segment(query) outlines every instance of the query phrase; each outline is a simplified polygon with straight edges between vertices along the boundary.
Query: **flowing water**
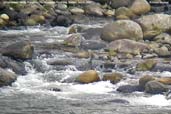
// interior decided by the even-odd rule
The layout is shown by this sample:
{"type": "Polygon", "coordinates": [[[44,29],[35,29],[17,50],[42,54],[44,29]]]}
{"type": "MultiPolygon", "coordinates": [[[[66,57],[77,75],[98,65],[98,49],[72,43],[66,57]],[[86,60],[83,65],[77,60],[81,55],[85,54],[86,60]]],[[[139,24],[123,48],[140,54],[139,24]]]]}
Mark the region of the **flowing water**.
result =
{"type": "MultiPolygon", "coordinates": [[[[54,50],[48,50],[48,54],[43,54],[36,56],[34,60],[39,65],[37,68],[36,64],[32,64],[28,61],[24,62],[26,71],[27,70],[28,74],[24,76],[20,75],[17,80],[10,86],[0,88],[0,114],[171,114],[171,100],[167,100],[164,95],[150,95],[140,92],[136,92],[129,94],[125,94],[117,92],[116,89],[121,85],[125,85],[134,82],[138,81],[135,75],[126,74],[129,78],[116,84],[112,84],[108,81],[103,81],[87,84],[81,84],[73,83],[72,80],[73,77],[78,75],[83,72],[79,70],[76,66],[72,65],[65,65],[63,69],[54,68],[46,63],[50,60],[53,60],[54,58],[63,59],[72,59],[68,56],[72,53],[66,52],[62,52],[54,50]],[[59,88],[62,91],[58,91],[59,88]]],[[[32,28],[23,29],[15,30],[6,30],[8,31],[1,30],[0,33],[2,38],[1,41],[1,47],[14,41],[25,39],[23,40],[31,40],[35,46],[40,52],[42,44],[51,44],[56,42],[60,42],[66,38],[68,28],[62,27],[47,28],[43,27],[36,27],[32,28]]],[[[103,25],[97,24],[95,25],[85,25],[88,27],[99,27],[103,25]]],[[[171,74],[171,72],[157,72],[162,75],[171,74]]],[[[98,70],[99,75],[102,75],[102,71],[98,70]]],[[[145,73],[144,71],[139,73],[145,73]]]]}

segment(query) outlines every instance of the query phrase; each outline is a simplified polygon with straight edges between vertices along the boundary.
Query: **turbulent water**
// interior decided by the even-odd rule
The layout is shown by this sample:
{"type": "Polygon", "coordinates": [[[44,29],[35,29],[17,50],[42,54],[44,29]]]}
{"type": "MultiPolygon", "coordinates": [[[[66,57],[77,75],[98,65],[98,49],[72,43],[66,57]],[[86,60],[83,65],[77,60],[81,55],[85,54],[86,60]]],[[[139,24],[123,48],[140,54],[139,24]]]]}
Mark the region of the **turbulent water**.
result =
{"type": "MultiPolygon", "coordinates": [[[[58,57],[58,59],[67,58],[67,53],[62,53],[58,51],[48,56],[45,54],[38,56],[34,59],[37,63],[41,63],[39,67],[41,69],[36,69],[36,66],[28,61],[25,62],[25,67],[28,72],[27,76],[18,76],[18,80],[11,85],[13,86],[4,87],[0,89],[0,114],[171,114],[171,100],[167,100],[164,95],[149,95],[141,92],[137,92],[130,94],[125,94],[116,92],[116,89],[121,85],[125,85],[137,80],[134,75],[126,74],[131,77],[115,85],[107,81],[102,81],[89,84],[83,84],[69,83],[72,77],[76,76],[83,72],[78,70],[74,65],[68,65],[63,69],[59,70],[53,68],[47,64],[48,61],[58,57]],[[39,70],[43,71],[45,72],[40,72],[39,70]],[[57,91],[59,89],[62,91],[57,91]]],[[[9,30],[5,31],[1,30],[0,33],[3,38],[1,40],[1,44],[6,45],[14,41],[24,39],[24,40],[28,39],[32,41],[37,48],[41,44],[50,44],[56,42],[61,42],[67,36],[67,32],[68,28],[60,27],[49,28],[39,27],[35,27],[33,28],[29,28],[22,30],[9,30]]],[[[162,72],[159,74],[164,75],[171,74],[171,72],[162,72]]],[[[102,26],[103,25],[86,25],[87,27],[91,26],[96,27],[102,26]]],[[[102,75],[102,73],[99,69],[99,74],[102,75]]]]}

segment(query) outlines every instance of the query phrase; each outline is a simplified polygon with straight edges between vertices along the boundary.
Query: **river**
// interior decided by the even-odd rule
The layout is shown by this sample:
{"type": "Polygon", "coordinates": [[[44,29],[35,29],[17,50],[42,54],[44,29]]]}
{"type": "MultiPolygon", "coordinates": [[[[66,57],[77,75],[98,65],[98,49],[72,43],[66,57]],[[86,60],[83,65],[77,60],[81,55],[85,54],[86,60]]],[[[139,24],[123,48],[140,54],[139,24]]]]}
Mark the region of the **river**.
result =
{"type": "MultiPolygon", "coordinates": [[[[10,86],[0,88],[0,114],[171,114],[171,100],[167,100],[164,95],[152,95],[146,94],[142,92],[136,92],[129,94],[125,94],[117,92],[116,90],[120,85],[124,85],[128,84],[132,82],[137,82],[138,80],[135,75],[127,74],[128,78],[116,84],[112,84],[108,81],[104,81],[96,82],[88,84],[81,84],[75,83],[71,81],[74,76],[78,75],[83,72],[73,65],[67,65],[60,69],[53,66],[48,65],[47,62],[54,59],[71,59],[77,61],[75,58],[69,58],[70,52],[63,52],[53,49],[48,50],[49,54],[45,53],[38,55],[33,59],[37,63],[32,65],[30,61],[24,62],[26,71],[27,70],[28,74],[24,76],[20,75],[14,83],[10,86]],[[59,88],[62,91],[58,91],[59,88]]],[[[62,27],[58,27],[50,28],[38,26],[36,27],[32,27],[15,30],[1,30],[0,33],[3,39],[1,39],[1,46],[6,45],[14,41],[21,40],[31,40],[35,46],[38,51],[46,50],[41,48],[41,45],[46,44],[52,45],[50,44],[57,42],[61,42],[67,35],[68,28],[62,27]]],[[[83,26],[95,27],[99,27],[104,25],[102,24],[85,25],[83,26]]],[[[162,75],[171,74],[171,72],[156,72],[162,75]]],[[[112,70],[124,73],[127,73],[116,68],[112,70]]],[[[139,74],[152,73],[154,72],[139,72],[139,74]]],[[[97,68],[99,74],[102,75],[102,72],[97,68]]],[[[82,61],[86,61],[88,59],[82,59],[82,61]]]]}

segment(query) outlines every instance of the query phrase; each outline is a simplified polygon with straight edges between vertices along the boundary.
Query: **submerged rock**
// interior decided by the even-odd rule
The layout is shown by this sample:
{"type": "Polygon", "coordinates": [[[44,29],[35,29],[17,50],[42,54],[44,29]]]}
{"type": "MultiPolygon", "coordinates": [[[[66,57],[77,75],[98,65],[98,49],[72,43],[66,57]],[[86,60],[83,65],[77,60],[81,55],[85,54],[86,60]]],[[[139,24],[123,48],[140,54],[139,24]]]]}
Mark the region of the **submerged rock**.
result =
{"type": "Polygon", "coordinates": [[[34,49],[32,44],[30,43],[32,42],[26,41],[19,41],[21,42],[17,42],[9,45],[1,49],[1,53],[5,56],[9,56],[16,59],[21,59],[23,60],[27,59],[31,59],[33,54],[34,49]]]}
{"type": "Polygon", "coordinates": [[[162,94],[163,92],[167,92],[168,91],[168,87],[165,85],[157,81],[149,81],[145,86],[145,91],[146,93],[155,94],[162,94]]]}
{"type": "Polygon", "coordinates": [[[97,72],[94,70],[88,70],[90,71],[86,71],[81,74],[76,78],[76,82],[83,83],[90,83],[99,81],[100,79],[97,72]]]}
{"type": "Polygon", "coordinates": [[[124,76],[120,73],[109,73],[111,74],[107,73],[109,74],[104,74],[103,77],[103,79],[101,79],[105,81],[108,80],[112,83],[114,84],[117,83],[122,80],[124,76]]]}
{"type": "Polygon", "coordinates": [[[105,26],[104,27],[101,34],[101,39],[105,41],[109,41],[109,42],[120,39],[124,39],[137,40],[135,41],[140,40],[144,39],[143,38],[143,33],[141,28],[140,25],[139,26],[136,22],[129,20],[120,20],[116,21],[112,23],[108,24],[105,26]]]}
{"type": "Polygon", "coordinates": [[[5,70],[1,68],[0,69],[0,87],[5,86],[11,85],[16,79],[16,75],[15,74],[5,70]]]}
{"type": "Polygon", "coordinates": [[[116,90],[123,93],[130,93],[138,91],[142,91],[140,87],[137,85],[123,85],[125,86],[121,86],[116,90]]]}

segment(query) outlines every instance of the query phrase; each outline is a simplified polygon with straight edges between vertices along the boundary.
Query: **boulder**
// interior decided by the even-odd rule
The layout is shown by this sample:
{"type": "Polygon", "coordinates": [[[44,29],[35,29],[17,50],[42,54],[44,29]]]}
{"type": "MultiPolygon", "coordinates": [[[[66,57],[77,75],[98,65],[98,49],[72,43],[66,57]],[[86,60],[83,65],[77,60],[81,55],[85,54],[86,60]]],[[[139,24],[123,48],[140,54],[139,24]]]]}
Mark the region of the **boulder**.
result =
{"type": "Polygon", "coordinates": [[[136,66],[136,70],[139,71],[145,71],[152,70],[155,66],[157,63],[157,61],[153,59],[146,59],[148,60],[144,60],[144,61],[137,64],[136,66]]]}
{"type": "Polygon", "coordinates": [[[117,90],[119,92],[126,93],[130,93],[138,91],[142,91],[140,87],[137,85],[122,85],[124,86],[120,86],[117,90]]]}
{"type": "Polygon", "coordinates": [[[137,40],[135,41],[140,40],[144,39],[143,38],[143,33],[141,28],[136,22],[129,20],[120,20],[116,21],[112,23],[108,24],[105,26],[104,27],[101,34],[101,39],[105,41],[109,41],[109,42],[120,39],[124,39],[137,40]]]}
{"type": "Polygon", "coordinates": [[[15,74],[5,70],[1,68],[0,69],[0,87],[5,86],[11,85],[16,79],[16,75],[15,74]]]}
{"type": "Polygon", "coordinates": [[[76,82],[83,83],[90,83],[99,81],[100,79],[97,72],[94,70],[88,70],[90,71],[86,71],[81,74],[76,78],[76,82]]]}
{"type": "Polygon", "coordinates": [[[105,15],[103,16],[111,17],[115,15],[115,10],[114,9],[112,10],[107,9],[109,10],[104,10],[103,14],[105,15]]]}
{"type": "Polygon", "coordinates": [[[76,47],[80,46],[81,42],[83,38],[81,35],[82,34],[73,34],[71,35],[63,41],[63,44],[66,46],[76,47]]]}
{"type": "Polygon", "coordinates": [[[171,77],[162,77],[155,80],[157,80],[157,81],[163,84],[167,85],[171,85],[171,77]]]}
{"type": "Polygon", "coordinates": [[[171,24],[170,26],[171,20],[171,16],[166,14],[151,14],[153,15],[149,15],[143,16],[136,20],[136,22],[140,24],[142,28],[145,40],[146,39],[150,39],[158,35],[163,32],[169,31],[171,28],[171,24]]]}
{"type": "Polygon", "coordinates": [[[162,33],[160,34],[155,37],[154,38],[153,40],[158,43],[164,44],[168,44],[171,45],[171,38],[170,34],[166,33],[162,33]]]}
{"type": "Polygon", "coordinates": [[[132,2],[132,0],[112,0],[110,1],[111,3],[111,7],[115,9],[121,7],[125,7],[129,6],[132,2]]]}
{"type": "Polygon", "coordinates": [[[163,92],[167,92],[168,91],[168,87],[165,85],[159,82],[154,80],[155,81],[149,81],[145,86],[145,91],[146,93],[155,94],[162,94],[163,92]]]}
{"type": "Polygon", "coordinates": [[[115,84],[119,82],[119,81],[123,79],[124,76],[120,73],[107,73],[109,74],[104,74],[103,77],[102,81],[103,80],[104,81],[108,80],[112,83],[115,84]]]}
{"type": "Polygon", "coordinates": [[[89,4],[91,5],[87,5],[84,10],[85,12],[85,14],[95,16],[103,16],[103,10],[99,4],[89,4]]]}
{"type": "Polygon", "coordinates": [[[20,42],[16,42],[5,47],[1,49],[1,53],[6,56],[9,56],[13,58],[25,60],[26,59],[31,59],[33,54],[34,49],[33,46],[30,41],[18,41],[20,42]]]}
{"type": "Polygon", "coordinates": [[[125,39],[121,39],[123,40],[117,40],[110,43],[107,48],[108,50],[112,50],[116,52],[121,53],[132,54],[137,55],[144,51],[144,50],[148,50],[148,45],[147,45],[143,43],[138,42],[131,40],[125,39]]]}
{"type": "Polygon", "coordinates": [[[129,8],[125,7],[121,7],[117,9],[115,15],[116,19],[130,19],[135,17],[136,16],[129,8]]]}
{"type": "Polygon", "coordinates": [[[145,0],[134,0],[134,1],[130,7],[130,10],[134,11],[132,12],[138,15],[144,14],[150,11],[151,7],[149,3],[145,0]]]}
{"type": "Polygon", "coordinates": [[[0,27],[4,27],[7,23],[2,19],[0,17],[0,27]]]}
{"type": "Polygon", "coordinates": [[[160,57],[170,57],[171,55],[171,53],[166,46],[162,46],[162,47],[154,49],[155,53],[160,57]]]}
{"type": "Polygon", "coordinates": [[[147,83],[150,81],[155,80],[155,77],[147,75],[144,76],[139,79],[139,86],[143,89],[145,89],[146,82],[147,83]]]}
{"type": "Polygon", "coordinates": [[[84,10],[80,8],[75,7],[75,8],[70,9],[70,12],[75,15],[77,15],[84,14],[84,10]]]}
{"type": "Polygon", "coordinates": [[[64,15],[59,15],[53,19],[50,23],[51,26],[63,26],[67,27],[71,25],[73,22],[72,18],[70,16],[64,15]]]}
{"type": "Polygon", "coordinates": [[[10,19],[8,15],[6,14],[2,14],[1,13],[0,18],[6,21],[8,21],[10,19]]]}

